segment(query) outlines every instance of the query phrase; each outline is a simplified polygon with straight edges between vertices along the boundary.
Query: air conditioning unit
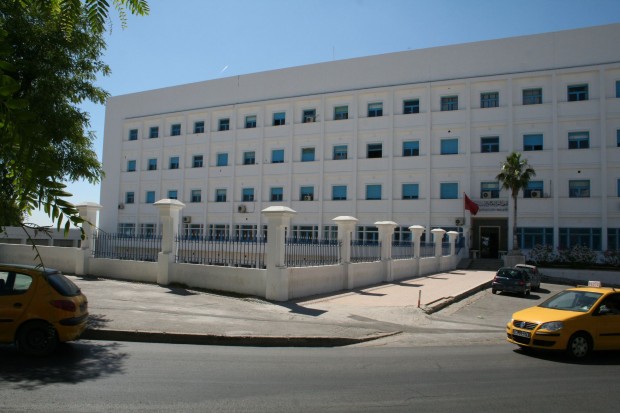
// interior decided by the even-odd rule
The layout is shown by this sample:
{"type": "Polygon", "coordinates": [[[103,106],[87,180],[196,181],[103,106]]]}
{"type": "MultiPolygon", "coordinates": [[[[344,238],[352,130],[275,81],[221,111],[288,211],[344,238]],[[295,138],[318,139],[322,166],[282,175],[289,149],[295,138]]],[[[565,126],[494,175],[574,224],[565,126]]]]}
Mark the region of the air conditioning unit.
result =
{"type": "Polygon", "coordinates": [[[482,194],[482,198],[484,199],[488,199],[492,198],[492,191],[483,191],[482,194]]]}
{"type": "Polygon", "coordinates": [[[237,210],[238,210],[239,213],[244,213],[248,210],[247,209],[245,205],[239,205],[237,210]]]}
{"type": "Polygon", "coordinates": [[[530,192],[530,197],[533,198],[542,198],[543,194],[542,195],[542,191],[538,190],[533,190],[531,191],[530,192]]]}
{"type": "Polygon", "coordinates": [[[463,217],[458,217],[460,218],[455,218],[455,225],[457,226],[461,226],[465,225],[465,218],[463,217]]]}
{"type": "Polygon", "coordinates": [[[123,207],[125,207],[123,203],[119,203],[118,205],[118,209],[122,209],[121,210],[125,208],[123,207]]]}
{"type": "Polygon", "coordinates": [[[187,223],[185,224],[191,223],[191,217],[189,216],[184,216],[182,221],[184,222],[182,223],[187,223]]]}

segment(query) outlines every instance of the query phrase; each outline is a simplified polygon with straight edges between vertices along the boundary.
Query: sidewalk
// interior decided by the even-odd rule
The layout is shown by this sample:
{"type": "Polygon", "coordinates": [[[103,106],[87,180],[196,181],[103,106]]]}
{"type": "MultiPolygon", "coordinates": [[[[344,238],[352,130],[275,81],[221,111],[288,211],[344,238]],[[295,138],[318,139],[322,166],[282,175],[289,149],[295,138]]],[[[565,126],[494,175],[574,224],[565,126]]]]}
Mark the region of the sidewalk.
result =
{"type": "Polygon", "coordinates": [[[252,297],[236,297],[175,287],[101,279],[71,277],[89,298],[90,326],[81,338],[91,339],[196,344],[268,346],[339,346],[367,341],[400,333],[403,325],[411,326],[427,315],[488,286],[494,275],[492,271],[457,270],[451,272],[382,284],[361,289],[279,303],[252,297]]]}

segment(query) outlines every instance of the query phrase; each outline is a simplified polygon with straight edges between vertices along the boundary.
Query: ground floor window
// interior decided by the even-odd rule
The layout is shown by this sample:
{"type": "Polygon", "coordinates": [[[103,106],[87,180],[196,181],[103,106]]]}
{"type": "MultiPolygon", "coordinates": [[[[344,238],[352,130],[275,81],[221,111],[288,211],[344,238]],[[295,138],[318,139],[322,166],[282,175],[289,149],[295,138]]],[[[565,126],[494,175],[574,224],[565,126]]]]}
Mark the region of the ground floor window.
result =
{"type": "Polygon", "coordinates": [[[208,231],[208,235],[209,239],[224,239],[228,238],[229,234],[229,225],[225,224],[209,224],[208,231]]]}
{"type": "Polygon", "coordinates": [[[324,226],[323,227],[323,240],[337,240],[338,238],[338,229],[337,225],[326,225],[324,226]]]}
{"type": "Polygon", "coordinates": [[[553,234],[553,228],[543,228],[526,227],[522,228],[517,228],[517,233],[518,245],[522,248],[527,249],[531,249],[538,245],[554,245],[553,234]]]}
{"type": "Polygon", "coordinates": [[[204,225],[202,224],[183,224],[183,233],[186,238],[191,239],[195,239],[200,238],[203,236],[204,230],[204,225]]]}
{"type": "Polygon", "coordinates": [[[559,228],[559,246],[563,249],[569,249],[577,245],[586,246],[593,250],[597,251],[601,250],[601,228],[559,228]]]}
{"type": "Polygon", "coordinates": [[[379,240],[378,228],[374,226],[358,226],[356,232],[357,237],[355,241],[362,242],[368,242],[377,243],[379,240]]]}
{"type": "Polygon", "coordinates": [[[235,225],[235,233],[234,235],[236,239],[241,240],[252,240],[256,239],[257,235],[257,225],[235,225]]]}
{"type": "Polygon", "coordinates": [[[609,250],[620,250],[620,228],[608,228],[607,233],[607,245],[609,250]]]}
{"type": "Polygon", "coordinates": [[[314,225],[298,225],[300,226],[294,225],[296,226],[292,226],[292,238],[296,239],[305,240],[318,240],[318,226],[314,225]]]}

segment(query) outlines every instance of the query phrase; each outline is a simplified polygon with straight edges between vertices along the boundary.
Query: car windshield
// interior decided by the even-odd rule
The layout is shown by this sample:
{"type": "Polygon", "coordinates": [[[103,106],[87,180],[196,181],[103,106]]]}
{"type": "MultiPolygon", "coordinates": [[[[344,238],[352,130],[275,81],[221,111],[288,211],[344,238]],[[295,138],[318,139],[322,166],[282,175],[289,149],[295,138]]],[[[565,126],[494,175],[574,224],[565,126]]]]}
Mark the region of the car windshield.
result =
{"type": "Polygon", "coordinates": [[[523,273],[518,269],[503,269],[498,272],[498,276],[508,278],[516,279],[520,279],[523,277],[523,273]]]}
{"type": "Polygon", "coordinates": [[[589,311],[602,295],[601,293],[582,291],[567,290],[559,293],[539,305],[539,307],[578,312],[585,312],[589,311]]]}
{"type": "Polygon", "coordinates": [[[58,273],[52,273],[47,276],[48,281],[53,288],[60,294],[67,297],[78,296],[81,292],[80,288],[61,273],[57,272],[58,273]]]}

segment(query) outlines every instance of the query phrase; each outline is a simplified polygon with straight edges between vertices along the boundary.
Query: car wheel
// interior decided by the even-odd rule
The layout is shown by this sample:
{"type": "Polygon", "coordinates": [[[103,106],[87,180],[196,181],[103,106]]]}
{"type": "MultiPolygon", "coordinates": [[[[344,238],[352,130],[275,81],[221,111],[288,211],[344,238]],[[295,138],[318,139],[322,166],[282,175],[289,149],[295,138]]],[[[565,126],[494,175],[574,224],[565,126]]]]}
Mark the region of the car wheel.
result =
{"type": "Polygon", "coordinates": [[[492,294],[497,294],[497,290],[496,289],[492,289],[492,294]]]}
{"type": "Polygon", "coordinates": [[[58,336],[53,326],[48,323],[41,321],[32,321],[22,326],[18,332],[17,341],[17,345],[20,351],[30,355],[43,356],[51,354],[56,348],[58,344],[58,336]]]}
{"type": "Polygon", "coordinates": [[[531,290],[526,290],[524,294],[526,296],[524,297],[529,297],[531,293],[531,290]]]}
{"type": "Polygon", "coordinates": [[[569,340],[567,348],[568,355],[575,360],[581,360],[587,357],[590,353],[592,349],[592,345],[591,340],[589,336],[583,333],[575,333],[569,340]]]}

